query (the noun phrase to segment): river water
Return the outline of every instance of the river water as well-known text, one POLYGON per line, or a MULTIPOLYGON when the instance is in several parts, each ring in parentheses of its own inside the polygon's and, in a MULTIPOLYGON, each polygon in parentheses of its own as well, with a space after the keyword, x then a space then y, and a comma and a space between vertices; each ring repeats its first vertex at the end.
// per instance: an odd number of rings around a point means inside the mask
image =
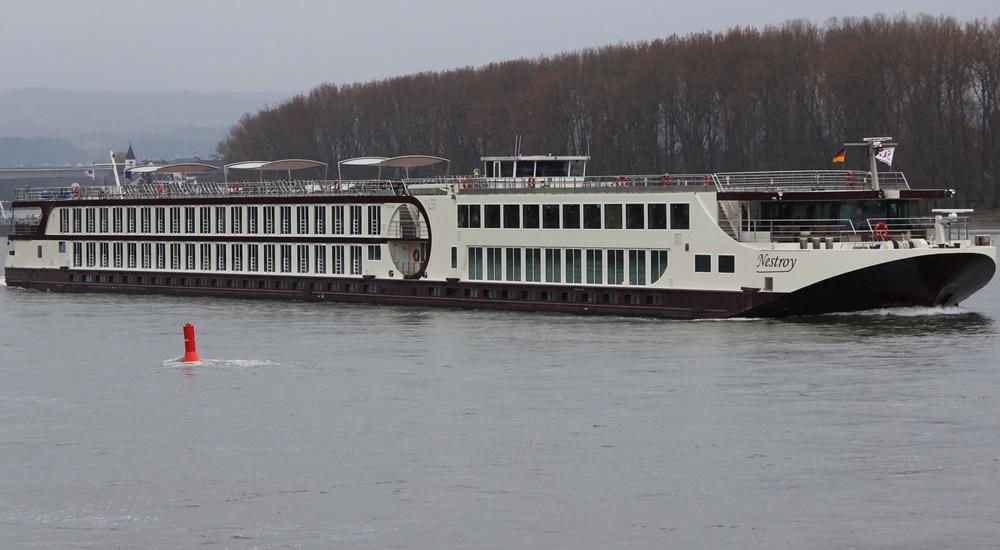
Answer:
POLYGON ((0 288, 0 548, 611 548, 995 548, 1000 540, 1000 324, 1000 284, 996 280, 960 308, 896 310, 783 321, 673 321, 241 300, 60 294, 0 288), (195 323, 204 364, 187 368, 172 361, 182 353, 181 326, 195 323))

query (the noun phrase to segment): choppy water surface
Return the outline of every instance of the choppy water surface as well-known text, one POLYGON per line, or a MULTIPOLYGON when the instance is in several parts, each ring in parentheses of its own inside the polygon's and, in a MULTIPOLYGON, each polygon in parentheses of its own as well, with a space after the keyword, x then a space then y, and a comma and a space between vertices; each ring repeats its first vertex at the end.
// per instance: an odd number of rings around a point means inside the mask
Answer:
POLYGON ((469 311, 182 298, 55 294, 0 288, 0 544, 5 548, 434 548, 943 548, 988 548, 1000 541, 1000 342, 1000 285, 996 281, 960 308, 882 311, 787 321, 672 322, 469 311), (182 353, 181 325, 195 323, 205 364, 191 367, 172 362, 182 353))

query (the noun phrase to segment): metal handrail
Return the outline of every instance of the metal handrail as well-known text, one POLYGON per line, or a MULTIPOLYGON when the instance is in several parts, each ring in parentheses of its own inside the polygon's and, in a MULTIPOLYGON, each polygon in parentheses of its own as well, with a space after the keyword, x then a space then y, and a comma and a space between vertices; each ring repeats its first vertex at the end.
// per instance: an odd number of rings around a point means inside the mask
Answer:
POLYGON ((666 191, 679 188, 690 191, 693 186, 719 192, 721 188, 716 174, 706 173, 704 174, 664 174, 570 177, 515 177, 493 178, 462 176, 445 176, 429 178, 406 179, 402 181, 409 186, 452 186, 457 190, 463 189, 478 190, 504 190, 508 189, 531 190, 608 188, 625 191, 631 188, 656 188, 666 191))
POLYGON ((353 180, 342 182, 338 180, 280 180, 264 182, 189 182, 171 181, 122 185, 121 189, 115 186, 47 187, 23 188, 15 190, 15 201, 47 201, 112 199, 116 198, 137 199, 234 197, 256 197, 318 195, 402 195, 406 191, 399 183, 388 180, 353 180))
MULTIPOLYGON (((932 217, 909 217, 907 218, 867 218, 861 226, 856 226, 851 219, 743 219, 740 223, 740 241, 787 242, 795 242, 801 239, 822 239, 829 238, 841 241, 864 241, 921 239, 932 240, 936 219, 932 217), (877 226, 881 221, 886 227, 877 226)), ((947 224, 947 240, 964 240, 968 238, 968 218, 960 217, 947 224)))
MULTIPOLYGON (((803 188, 811 190, 852 190, 872 188, 872 172, 847 170, 815 170, 813 171, 782 171, 736 172, 720 173, 716 174, 723 190, 762 190, 797 189, 803 188)), ((909 185, 904 175, 900 172, 879 172, 880 187, 884 189, 909 189, 909 185)))

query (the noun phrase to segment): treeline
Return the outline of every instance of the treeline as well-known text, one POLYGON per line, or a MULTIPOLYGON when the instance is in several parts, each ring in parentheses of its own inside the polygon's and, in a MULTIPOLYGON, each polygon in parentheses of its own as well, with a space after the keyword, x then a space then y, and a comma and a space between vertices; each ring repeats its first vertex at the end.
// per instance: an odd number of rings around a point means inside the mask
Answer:
MULTIPOLYGON (((363 155, 432 154, 452 159, 452 173, 470 173, 482 155, 511 154, 516 134, 522 136, 522 153, 591 153, 590 174, 689 172, 833 168, 829 159, 843 141, 889 134, 900 142, 895 162, 914 186, 957 188, 959 204, 986 207, 1000 206, 1000 48, 1000 20, 962 23, 947 17, 880 17, 832 20, 824 26, 798 21, 764 29, 736 28, 720 34, 706 33, 570 53, 546 58, 495 63, 481 68, 418 74, 340 87, 328 83, 271 109, 244 116, 219 146, 220 155, 230 160, 308 157, 330 162, 363 155)), ((863 169, 866 165, 859 150, 849 150, 847 167, 863 169)))

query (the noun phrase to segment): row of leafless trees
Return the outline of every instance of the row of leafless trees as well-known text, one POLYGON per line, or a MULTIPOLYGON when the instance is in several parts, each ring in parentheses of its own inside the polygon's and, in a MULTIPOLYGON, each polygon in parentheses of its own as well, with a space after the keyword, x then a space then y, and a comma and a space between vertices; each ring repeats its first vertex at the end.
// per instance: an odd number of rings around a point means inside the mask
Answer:
MULTIPOLYGON (((342 86, 326 84, 271 109, 244 116, 218 148, 227 160, 310 157, 331 162, 361 155, 432 154, 452 158, 453 172, 470 172, 482 155, 511 153, 516 134, 523 135, 523 153, 591 153, 590 173, 641 173, 826 168, 842 141, 877 135, 892 135, 902 143, 896 153, 897 165, 916 186, 956 187, 960 203, 988 207, 1000 205, 1000 28, 1000 20, 960 23, 950 18, 921 17, 834 19, 822 27, 798 21, 764 29, 736 28, 721 34, 706 33, 526 60, 342 86)), ((864 167, 860 153, 849 152, 847 167, 864 167)))

